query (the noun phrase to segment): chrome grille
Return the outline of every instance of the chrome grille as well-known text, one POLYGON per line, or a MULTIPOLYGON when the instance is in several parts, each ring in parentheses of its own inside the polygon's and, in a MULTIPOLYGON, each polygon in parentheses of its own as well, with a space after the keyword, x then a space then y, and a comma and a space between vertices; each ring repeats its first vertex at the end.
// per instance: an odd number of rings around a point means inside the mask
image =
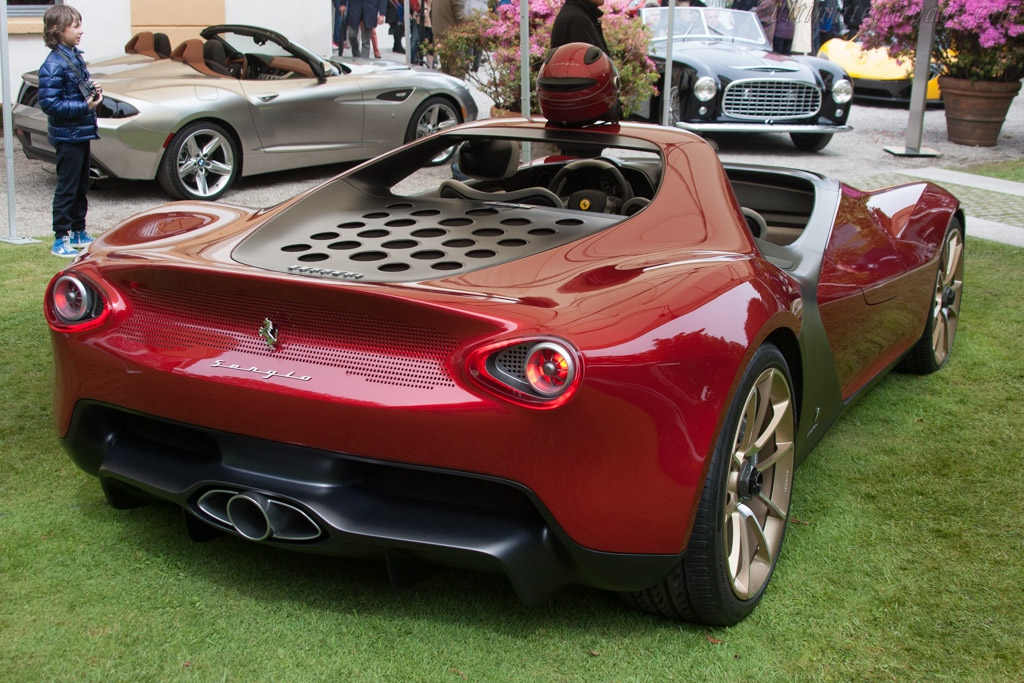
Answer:
POLYGON ((240 351, 248 355, 280 358, 339 368, 366 381, 423 389, 456 386, 448 369, 448 361, 457 349, 456 339, 438 330, 360 314, 334 311, 316 305, 273 301, 246 296, 207 292, 127 289, 132 312, 119 329, 122 336, 132 342, 163 350, 172 355, 217 351, 240 351), (271 352, 256 332, 264 315, 269 315, 281 330, 279 347, 271 352))
POLYGON ((776 79, 749 79, 731 82, 725 89, 723 100, 723 113, 737 118, 760 119, 787 119, 808 117, 817 113, 821 104, 821 91, 813 85, 792 80, 776 79))

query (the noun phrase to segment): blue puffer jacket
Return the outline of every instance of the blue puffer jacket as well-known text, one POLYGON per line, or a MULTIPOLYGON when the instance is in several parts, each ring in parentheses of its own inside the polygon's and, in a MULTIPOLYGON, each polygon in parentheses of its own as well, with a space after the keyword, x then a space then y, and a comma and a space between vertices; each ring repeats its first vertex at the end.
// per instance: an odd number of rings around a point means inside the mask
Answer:
POLYGON ((64 59, 55 51, 60 50, 76 64, 85 79, 89 80, 89 74, 80 50, 62 45, 58 45, 45 60, 39 70, 39 106, 48 117, 48 139, 51 145, 63 142, 81 142, 99 138, 95 112, 89 110, 87 103, 78 86, 79 78, 64 59))

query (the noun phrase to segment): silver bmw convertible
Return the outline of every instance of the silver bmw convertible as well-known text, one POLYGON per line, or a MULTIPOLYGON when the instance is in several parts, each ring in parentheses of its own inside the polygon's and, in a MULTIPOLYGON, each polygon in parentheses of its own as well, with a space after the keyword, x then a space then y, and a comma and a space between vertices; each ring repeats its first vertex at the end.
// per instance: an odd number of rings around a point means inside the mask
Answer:
MULTIPOLYGON (((240 25, 217 25, 202 30, 199 38, 187 40, 172 50, 165 35, 146 32, 132 37, 123 55, 89 64, 90 75, 103 87, 104 100, 98 111, 100 139, 91 145, 93 178, 156 179, 173 198, 214 200, 222 195, 238 177, 302 167, 367 159, 412 140, 475 118, 478 111, 464 82, 435 71, 388 62, 346 61, 321 57, 269 29, 240 25)), ((14 129, 28 157, 54 161, 55 151, 47 142, 47 117, 38 107, 38 73, 26 72, 14 113, 14 129)), ((451 153, 441 153, 434 161, 443 164, 451 153)))

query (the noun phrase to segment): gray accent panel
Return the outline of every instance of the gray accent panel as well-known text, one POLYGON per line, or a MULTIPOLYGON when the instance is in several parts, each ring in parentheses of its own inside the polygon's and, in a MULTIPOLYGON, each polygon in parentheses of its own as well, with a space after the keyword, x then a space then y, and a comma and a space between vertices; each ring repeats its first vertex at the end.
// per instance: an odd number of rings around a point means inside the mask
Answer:
POLYGON ((601 231, 623 220, 621 216, 598 214, 508 203, 426 197, 371 196, 342 181, 321 189, 272 219, 235 249, 233 259, 262 269, 323 278, 372 282, 414 282, 461 274, 528 256, 601 231))

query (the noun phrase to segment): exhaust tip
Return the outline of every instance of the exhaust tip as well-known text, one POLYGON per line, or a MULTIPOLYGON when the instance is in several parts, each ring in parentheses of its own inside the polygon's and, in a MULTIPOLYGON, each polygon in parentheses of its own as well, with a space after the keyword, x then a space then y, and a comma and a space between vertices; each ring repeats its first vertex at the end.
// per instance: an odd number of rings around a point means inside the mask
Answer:
POLYGON ((269 503, 268 499, 257 493, 244 492, 234 496, 227 502, 226 511, 229 522, 239 534, 250 540, 257 541, 265 540, 271 535, 272 529, 268 514, 269 503))

